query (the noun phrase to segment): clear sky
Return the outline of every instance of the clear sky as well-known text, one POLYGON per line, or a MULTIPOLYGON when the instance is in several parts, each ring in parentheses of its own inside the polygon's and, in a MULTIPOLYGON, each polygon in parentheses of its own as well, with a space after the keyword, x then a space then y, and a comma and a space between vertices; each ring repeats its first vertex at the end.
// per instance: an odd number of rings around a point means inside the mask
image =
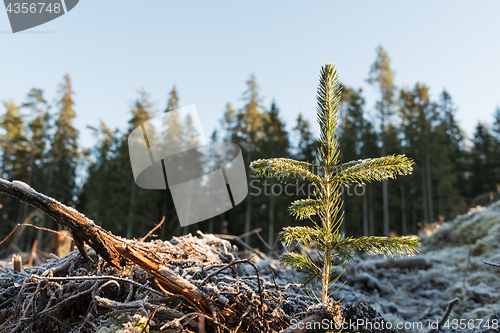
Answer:
POLYGON ((326 62, 333 62, 338 66, 341 79, 348 86, 364 88, 368 110, 373 110, 377 91, 365 83, 371 63, 375 60, 375 48, 380 44, 389 52, 398 87, 411 87, 418 81, 431 87, 431 97, 435 99, 444 87, 449 91, 457 106, 460 124, 470 136, 478 120, 491 123, 493 111, 500 103, 500 1, 495 1, 265 1, 112 1, 82 0, 71 12, 53 21, 21 33, 11 34, 6 12, 0 10, 0 100, 14 99, 19 104, 32 87, 43 88, 50 100, 56 98, 56 89, 64 74, 69 73, 73 82, 78 117, 75 122, 85 147, 94 143, 87 125, 97 126, 100 118, 109 126, 124 129, 130 116, 130 106, 137 95, 136 90, 142 86, 150 93, 159 112, 165 108, 168 93, 175 82, 178 89, 181 106, 196 104, 207 136, 217 126, 227 102, 239 108, 242 104, 241 95, 250 74, 255 73, 266 107, 275 99, 290 130, 300 111, 315 124, 315 93, 320 66, 326 62))

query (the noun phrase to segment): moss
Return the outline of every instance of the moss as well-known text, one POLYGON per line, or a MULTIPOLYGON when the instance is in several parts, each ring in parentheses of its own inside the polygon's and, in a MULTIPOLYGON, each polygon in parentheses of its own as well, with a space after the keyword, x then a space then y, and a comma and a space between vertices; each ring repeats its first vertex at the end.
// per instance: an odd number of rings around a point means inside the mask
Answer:
POLYGON ((472 245, 478 240, 482 238, 487 236, 492 230, 498 228, 498 225, 500 225, 500 218, 498 214, 494 214, 490 212, 484 212, 484 213, 476 215, 469 220, 457 226, 458 228, 453 234, 453 239, 461 244, 465 244, 472 245))

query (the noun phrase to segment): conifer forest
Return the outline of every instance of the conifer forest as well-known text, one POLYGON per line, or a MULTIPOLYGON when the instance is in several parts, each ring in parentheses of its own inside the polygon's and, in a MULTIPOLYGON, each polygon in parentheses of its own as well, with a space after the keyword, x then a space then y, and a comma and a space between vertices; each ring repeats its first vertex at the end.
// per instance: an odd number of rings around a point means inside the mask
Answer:
MULTIPOLYGON (((33 85, 22 99, 0 93, 0 332, 87 332, 110 333, 175 332, 226 333, 249 332, 353 332, 368 333, 500 332, 500 106, 486 111, 494 121, 477 121, 472 135, 461 126, 457 112, 462 108, 446 88, 436 94, 425 81, 396 83, 396 76, 406 68, 395 68, 396 59, 382 44, 373 50, 371 65, 364 69, 364 79, 373 92, 345 84, 342 68, 332 59, 318 65, 314 104, 291 118, 279 98, 269 99, 275 92, 260 88, 259 75, 249 72, 240 95, 224 95, 215 127, 205 134, 207 141, 240 148, 249 193, 229 210, 197 223, 184 225, 170 186, 181 184, 168 180, 166 162, 161 159, 167 190, 147 189, 137 185, 137 176, 131 160, 132 132, 141 127, 153 166, 153 154, 144 123, 194 103, 182 97, 186 80, 165 89, 164 96, 154 96, 139 82, 136 93, 127 97, 128 108, 115 113, 129 122, 120 128, 100 120, 86 126, 93 140, 84 140, 76 119, 87 111, 79 105, 79 91, 70 69, 55 88, 33 85), (57 91, 56 98, 49 98, 47 91, 57 91)), ((231 167, 221 165, 225 188, 235 204, 231 167)), ((179 124, 172 135, 197 143, 194 135, 179 124)))
MULTIPOLYGON (((23 181, 38 191, 76 208, 104 228, 124 237, 130 238, 143 236, 165 216, 164 226, 158 233, 163 240, 200 229, 204 232, 240 235, 254 227, 262 227, 262 236, 272 244, 283 227, 299 223, 283 209, 295 200, 307 198, 311 191, 301 183, 286 188, 274 184, 272 180, 255 178, 248 166, 253 160, 275 157, 289 157, 313 163, 317 157, 318 142, 313 132, 313 124, 300 113, 288 131, 280 115, 279 100, 265 106, 261 102, 257 76, 250 76, 241 96, 227 96, 239 102, 221 105, 220 127, 211 134, 211 141, 231 141, 241 147, 249 176, 249 204, 243 203, 222 215, 182 230, 178 223, 171 195, 166 191, 152 191, 138 188, 133 180, 127 141, 129 132, 153 116, 151 99, 146 90, 139 90, 128 113, 129 129, 112 129, 102 122, 91 129, 97 142, 94 147, 80 147, 79 134, 72 124, 76 115, 74 104, 78 102, 70 77, 66 74, 59 87, 59 100, 53 103, 46 101, 41 86, 28 91, 24 100, 14 101, 3 95, 3 113, 0 119, 1 135, 1 169, 3 179, 23 181)), ((375 106, 366 105, 361 89, 343 86, 338 134, 341 162, 375 157, 385 154, 404 154, 415 162, 412 177, 402 177, 387 182, 345 186, 342 191, 346 235, 415 235, 425 224, 448 220, 478 205, 486 205, 497 199, 500 180, 500 108, 491 111, 496 118, 493 124, 477 123, 473 137, 467 137, 455 120, 456 106, 451 95, 444 89, 434 101, 429 98, 428 87, 422 81, 409 88, 400 88, 393 85, 394 73, 387 53, 382 47, 377 50, 372 67, 367 69, 367 79, 381 91, 375 106)), ((0 236, 4 237, 19 223, 31 223, 53 229, 57 224, 27 205, 9 197, 2 196, 0 236)), ((36 238, 43 244, 50 235, 29 228, 25 232, 19 248, 28 249, 36 238)), ((183 93, 174 86, 169 93, 162 112, 177 109, 183 93)))

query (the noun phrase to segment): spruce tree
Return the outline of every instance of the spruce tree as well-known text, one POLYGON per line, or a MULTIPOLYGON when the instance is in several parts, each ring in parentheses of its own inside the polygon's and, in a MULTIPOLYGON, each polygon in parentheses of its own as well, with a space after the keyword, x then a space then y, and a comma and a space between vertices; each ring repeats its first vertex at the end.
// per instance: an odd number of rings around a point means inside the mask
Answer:
POLYGON ((403 148, 406 152, 414 156, 418 167, 412 180, 414 191, 418 196, 414 202, 418 202, 421 214, 413 214, 421 216, 420 222, 434 222, 434 210, 432 173, 431 166, 436 164, 430 162, 440 153, 436 144, 437 140, 434 125, 438 120, 435 103, 431 102, 428 95, 428 87, 418 82, 412 90, 402 89, 400 93, 400 105, 399 109, 401 118, 401 131, 404 139, 403 148))
MULTIPOLYGON (((11 179, 17 179, 26 181, 27 175, 26 169, 29 153, 29 146, 27 140, 25 124, 21 115, 20 108, 12 101, 2 103, 6 109, 5 113, 0 119, 0 127, 4 130, 0 137, 1 157, 0 174, 2 178, 11 179)), ((3 196, 0 208, 0 232, 4 232, 3 228, 10 228, 8 222, 13 222, 22 223, 23 211, 26 204, 21 202, 17 202, 10 197, 3 196), (7 220, 6 224, 3 220, 7 220)))
MULTIPOLYGON (((246 162, 249 163, 254 157, 258 150, 258 144, 264 135, 263 130, 263 110, 258 92, 258 87, 255 76, 251 75, 249 79, 246 81, 247 89, 243 94, 243 98, 246 103, 243 108, 237 115, 237 124, 233 138, 237 137, 238 141, 234 143, 239 144, 243 151, 246 162)), ((252 196, 248 195, 246 199, 245 216, 245 233, 249 232, 251 228, 252 212, 252 196)))
POLYGON ((29 149, 26 132, 25 124, 21 114, 20 109, 12 100, 8 102, 3 102, 6 112, 0 119, 0 127, 4 129, 5 133, 0 136, 0 145, 2 149, 2 155, 1 172, 3 177, 10 179, 19 179, 26 181, 27 172, 26 171, 27 160, 29 149))
POLYGON ((71 81, 69 76, 65 75, 64 80, 60 87, 59 91, 61 98, 58 103, 59 111, 56 116, 55 127, 55 132, 49 153, 51 159, 49 168, 50 168, 49 180, 51 184, 48 194, 56 199, 69 205, 73 206, 76 186, 76 170, 78 162, 79 154, 77 139, 78 139, 78 132, 73 125, 73 119, 77 116, 74 110, 73 91, 71 81))
POLYGON ((30 121, 28 125, 29 131, 29 156, 27 184, 43 192, 47 189, 48 185, 46 181, 47 175, 43 166, 46 162, 45 155, 50 144, 50 137, 49 132, 52 127, 50 123, 51 117, 49 113, 50 107, 44 97, 41 89, 33 88, 28 94, 25 103, 21 106, 30 110, 30 121))
POLYGON ((463 186, 466 182, 464 176, 466 171, 464 136, 455 118, 456 108, 449 93, 444 89, 440 95, 438 106, 439 116, 438 123, 435 129, 435 139, 432 144, 435 154, 435 162, 433 165, 438 180, 436 189, 437 195, 437 205, 439 214, 445 219, 449 219, 466 210, 467 206, 464 200, 467 190, 467 186, 463 186))
MULTIPOLYGON (((285 128, 285 123, 280 119, 279 110, 274 100, 269 111, 264 112, 263 119, 263 128, 264 136, 262 141, 260 150, 263 157, 270 158, 284 155, 288 155, 289 145, 288 133, 285 128)), ((267 203, 268 207, 268 219, 269 223, 268 228, 268 243, 272 245, 275 240, 274 232, 275 226, 275 209, 276 203, 281 203, 283 198, 275 195, 273 189, 274 182, 271 178, 269 186, 269 199, 267 203)))
POLYGON ((167 102, 167 106, 165 110, 165 112, 173 111, 174 110, 178 108, 179 97, 177 91, 175 84, 169 94, 169 98, 167 102))
POLYGON ((127 165, 122 169, 123 179, 131 179, 130 190, 127 191, 130 196, 127 201, 128 220, 126 232, 126 237, 130 238, 134 235, 136 236, 147 233, 146 229, 152 224, 155 219, 159 221, 159 214, 155 214, 157 211, 155 206, 158 206, 160 192, 143 189, 137 186, 133 177, 128 149, 128 135, 131 131, 140 126, 147 121, 154 117, 153 104, 150 99, 150 96, 143 88, 138 91, 139 96, 133 104, 131 109, 132 117, 129 121, 130 126, 127 134, 123 137, 123 141, 120 148, 120 159, 127 165), (136 215, 136 212, 142 213, 136 215), (133 227, 135 223, 136 228, 133 227))
POLYGON ((298 140, 296 148, 294 154, 296 159, 310 162, 311 164, 314 160, 316 151, 317 143, 312 134, 310 124, 308 120, 305 120, 302 114, 299 114, 297 118, 297 124, 293 129, 298 140))
MULTIPOLYGON (((372 65, 370 70, 369 77, 367 81, 371 84, 378 84, 382 98, 376 103, 376 109, 378 110, 379 114, 381 133, 381 145, 382 155, 386 154, 385 142, 387 141, 387 127, 390 122, 390 118, 394 112, 392 110, 394 102, 395 87, 394 82, 394 73, 390 66, 390 60, 387 53, 381 45, 377 49, 377 59, 372 65)), ((387 182, 383 181, 382 184, 383 208, 383 228, 385 237, 389 234, 389 206, 387 182)))
POLYGON ((492 162, 494 166, 494 172, 497 191, 500 192, 500 107, 497 107, 494 114, 494 121, 492 129, 492 134, 494 138, 494 158, 492 162))
POLYGON ((471 195, 470 199, 490 191, 496 190, 493 160, 494 162, 494 139, 488 127, 484 123, 479 122, 476 127, 473 140, 473 148, 471 154, 470 169, 472 176, 470 180, 471 190, 471 195))
POLYGON ((111 191, 113 188, 113 178, 110 171, 110 162, 115 152, 116 146, 115 147, 117 130, 113 132, 101 119, 99 127, 86 126, 93 132, 93 136, 97 139, 96 145, 86 152, 87 162, 88 167, 87 172, 88 176, 80 194, 77 208, 93 219, 96 224, 100 225, 109 230, 112 226, 102 221, 111 222, 106 216, 106 209, 109 205, 110 198, 114 195, 111 191))
MULTIPOLYGON (((361 139, 364 125, 363 110, 364 100, 361 95, 361 89, 357 90, 352 89, 341 86, 342 90, 342 100, 340 108, 340 115, 338 133, 340 139, 339 146, 340 152, 339 161, 346 161, 361 159, 361 150, 363 143, 361 139)), ((349 234, 353 234, 357 230, 363 229, 364 224, 366 224, 366 230, 363 231, 364 236, 368 234, 367 225, 363 219, 363 211, 359 209, 350 209, 362 206, 363 196, 353 195, 353 189, 360 190, 355 188, 351 188, 343 193, 344 207, 344 217, 349 222, 348 226, 350 230, 347 230, 349 234)))
MULTIPOLYGON (((163 227, 160 230, 160 238, 165 239, 167 232, 167 227, 173 227, 171 222, 175 214, 175 210, 171 209, 174 207, 173 199, 168 189, 167 191, 162 191, 159 196, 161 201, 160 204, 161 210, 161 214, 165 219, 163 227)), ((175 110, 179 107, 179 96, 175 84, 170 91, 165 112, 169 112, 175 110)), ((177 137, 180 128, 172 128, 168 133, 177 137)), ((187 227, 184 227, 185 230, 187 234, 187 227)))
POLYGON ((362 184, 373 181, 380 181, 411 173, 413 162, 402 155, 393 155, 377 158, 361 160, 339 164, 338 138, 335 134, 339 121, 339 110, 341 95, 341 90, 336 68, 331 64, 326 64, 321 70, 317 98, 317 117, 320 127, 320 146, 315 164, 283 158, 276 158, 253 161, 250 166, 258 176, 267 175, 283 183, 294 182, 298 177, 312 183, 316 189, 314 197, 296 201, 289 208, 291 215, 301 219, 311 219, 313 227, 301 226, 284 228, 283 238, 285 245, 290 246, 294 241, 305 244, 315 244, 319 247, 318 256, 321 262, 315 262, 309 255, 287 252, 280 258, 285 265, 293 267, 306 274, 304 284, 321 281, 320 302, 325 305, 331 295, 330 290, 340 275, 332 279, 332 275, 346 262, 352 261, 356 250, 361 250, 371 254, 385 253, 392 256, 396 253, 400 255, 413 254, 417 251, 419 241, 406 237, 393 238, 370 236, 365 236, 358 238, 346 237, 339 232, 344 219, 341 213, 341 186, 351 183, 362 184), (319 216, 319 224, 312 219, 313 215, 319 216), (341 261, 340 267, 333 265, 337 259, 341 261), (310 170, 319 170, 317 175, 310 170))

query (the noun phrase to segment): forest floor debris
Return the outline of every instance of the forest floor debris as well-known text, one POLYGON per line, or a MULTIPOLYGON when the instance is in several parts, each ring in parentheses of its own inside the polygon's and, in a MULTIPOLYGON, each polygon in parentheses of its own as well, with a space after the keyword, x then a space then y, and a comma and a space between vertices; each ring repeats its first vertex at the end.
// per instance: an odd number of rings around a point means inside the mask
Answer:
MULTIPOLYGON (((49 259, 47 263, 18 272, 6 267, 0 267, 0 332, 97 332, 101 333, 154 332, 237 332, 278 332, 289 328, 290 324, 302 320, 311 309, 312 302, 295 281, 300 281, 299 273, 280 267, 272 268, 271 260, 261 260, 254 265, 247 260, 237 258, 235 247, 229 241, 199 232, 198 237, 188 235, 166 242, 158 240, 146 243, 160 259, 165 261, 173 272, 197 286, 217 308, 233 312, 231 316, 217 314, 210 316, 197 312, 183 297, 164 291, 147 272, 132 263, 121 270, 109 265, 91 249, 87 248, 89 256, 95 263, 87 263, 76 250, 61 258, 49 259)), ((342 307, 343 313, 372 321, 384 321, 382 317, 365 303, 360 303, 342 307)), ((389 330, 376 330, 380 333, 393 332, 389 330)))
POLYGON ((429 235, 420 235, 422 242, 421 253, 415 258, 414 265, 404 268, 389 265, 387 260, 371 256, 358 258, 358 263, 351 265, 340 279, 346 283, 335 295, 336 299, 342 297, 342 302, 349 304, 363 299, 381 314, 385 319, 393 323, 408 323, 423 322, 423 328, 402 329, 401 332, 429 332, 427 324, 430 320, 434 322, 442 316, 449 302, 456 298, 460 299, 453 308, 449 317, 450 321, 464 319, 474 323, 474 329, 457 330, 454 332, 500 332, 500 323, 497 319, 500 315, 500 268, 485 264, 485 262, 500 263, 500 201, 487 207, 479 207, 457 217, 453 220, 441 224, 429 235), (488 331, 483 325, 488 319, 491 326, 497 327, 488 331), (484 319, 482 328, 478 327, 480 319, 484 319), (494 318, 499 325, 491 325, 494 318))
MULTIPOLYGON (((150 251, 152 257, 204 295, 209 302, 211 313, 204 312, 184 296, 164 290, 154 275, 131 262, 120 268, 112 266, 88 247, 86 252, 93 261, 84 260, 81 251, 74 251, 64 257, 49 259, 47 263, 17 272, 5 266, 0 267, 0 332, 157 332, 277 332, 281 331, 296 332, 291 324, 316 316, 321 319, 330 312, 310 307, 313 302, 298 285, 301 279, 300 273, 282 267, 277 259, 273 259, 260 252, 250 260, 238 258, 236 246, 218 237, 199 232, 197 236, 188 235, 168 241, 157 240, 149 242, 124 240, 124 248, 129 246, 150 251)), ((341 299, 342 316, 346 322, 364 318, 373 323, 409 324, 408 328, 399 328, 398 332, 429 332, 428 322, 440 321, 451 299, 459 298, 449 315, 450 321, 463 319, 474 324, 474 328, 442 331, 467 332, 500 332, 497 325, 500 315, 500 268, 483 262, 500 263, 500 201, 485 208, 477 208, 448 222, 437 225, 429 236, 422 235, 423 245, 419 257, 393 262, 374 257, 358 257, 356 263, 349 266, 340 281, 346 284, 334 294, 334 299, 341 299), (482 327, 476 327, 479 319, 484 319, 482 327), (485 320, 489 320, 490 328, 484 327, 485 320)), ((359 326, 352 332, 397 332, 386 325, 386 329, 368 329, 359 326)), ((338 308, 337 303, 332 303, 329 309, 338 308)), ((331 316, 337 316, 335 311, 330 311, 331 316)))

